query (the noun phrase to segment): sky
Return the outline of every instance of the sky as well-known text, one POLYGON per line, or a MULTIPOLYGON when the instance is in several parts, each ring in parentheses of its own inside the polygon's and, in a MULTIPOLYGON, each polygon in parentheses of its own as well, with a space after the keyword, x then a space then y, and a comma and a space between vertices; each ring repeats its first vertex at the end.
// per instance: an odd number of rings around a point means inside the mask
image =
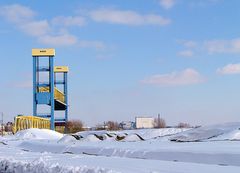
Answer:
POLYGON ((66 65, 70 68, 68 85, 69 91, 69 119, 78 119, 83 121, 85 125, 92 126, 109 120, 116 121, 134 121, 135 117, 140 116, 156 117, 159 113, 168 125, 175 125, 182 121, 194 125, 203 125, 239 121, 240 115, 240 59, 240 21, 239 0, 122 0, 90 0, 61 0, 41 1, 21 0, 1 0, 0 5, 0 43, 1 51, 0 60, 1 64, 0 73, 0 112, 3 112, 5 121, 13 121, 14 116, 21 114, 32 115, 32 65, 31 48, 56 48, 55 65, 66 65))

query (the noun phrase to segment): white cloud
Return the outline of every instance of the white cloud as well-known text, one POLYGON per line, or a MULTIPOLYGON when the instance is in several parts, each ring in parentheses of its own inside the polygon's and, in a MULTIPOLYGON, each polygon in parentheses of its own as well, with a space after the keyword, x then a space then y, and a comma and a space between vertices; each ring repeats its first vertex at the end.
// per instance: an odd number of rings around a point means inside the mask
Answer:
POLYGON ((236 64, 229 64, 221 68, 218 68, 217 71, 218 74, 240 74, 240 63, 236 64))
POLYGON ((59 16, 52 19, 50 24, 48 20, 36 20, 35 18, 36 14, 33 10, 28 7, 16 4, 12 5, 0 6, 0 15, 4 18, 9 22, 13 23, 17 28, 26 34, 36 38, 37 41, 43 44, 51 46, 70 46, 74 45, 83 48, 105 49, 106 45, 99 41, 89 41, 85 40, 79 41, 77 37, 67 32, 67 27, 72 26, 83 26, 85 23, 85 18, 78 16, 59 16), (53 26, 57 26, 56 28, 53 26))
POLYGON ((160 0, 159 2, 162 7, 166 9, 170 9, 171 8, 175 5, 176 1, 174 0, 160 0))
POLYGON ((184 47, 191 48, 195 48, 197 46, 197 42, 190 40, 183 40, 179 41, 184 47))
POLYGON ((90 14, 89 14, 92 19, 97 22, 103 22, 116 24, 131 25, 166 25, 170 24, 171 20, 163 17, 159 15, 151 14, 146 15, 142 15, 134 11, 126 11, 110 9, 98 9, 100 10, 91 11, 90 14))
POLYGON ((184 57, 192 57, 194 54, 192 50, 183 50, 185 51, 181 51, 177 54, 184 57))
POLYGON ((237 38, 233 39, 219 39, 211 40, 199 41, 199 42, 188 40, 190 41, 185 40, 181 41, 181 40, 177 42, 179 43, 189 51, 190 52, 185 51, 181 51, 181 52, 177 54, 185 56, 183 54, 191 56, 191 52, 204 52, 204 53, 206 52, 210 54, 240 54, 240 38, 237 38))
POLYGON ((38 41, 41 43, 52 46, 69 46, 74 45, 78 42, 77 38, 73 35, 71 35, 66 33, 64 34, 54 36, 50 35, 46 35, 38 38, 38 41))
POLYGON ((204 77, 201 76, 196 70, 189 68, 179 72, 174 72, 167 74, 159 74, 151 76, 142 81, 142 83, 147 84, 162 86, 175 86, 188 85, 201 83, 205 81, 204 77))
POLYGON ((16 4, 12 4, 14 5, 8 5, 0 7, 0 15, 2 16, 7 20, 14 23, 20 23, 25 22, 31 20, 32 20, 35 15, 35 12, 33 11, 28 7, 16 4))
POLYGON ((51 46, 72 46, 72 45, 76 46, 80 48, 93 48, 97 50, 103 50, 107 47, 106 46, 103 42, 99 41, 79 40, 78 39, 75 35, 72 35, 68 33, 66 31, 64 32, 59 33, 59 35, 45 35, 38 38, 38 41, 41 43, 51 46))
POLYGON ((67 27, 70 26, 84 26, 86 23, 85 18, 80 16, 66 16, 68 17, 63 16, 59 16, 57 17, 56 17, 52 19, 52 23, 55 25, 62 25, 67 27))
POLYGON ((49 25, 47 20, 43 20, 41 21, 35 21, 29 22, 19 26, 21 29, 22 30, 26 33, 32 36, 41 36, 47 34, 51 29, 49 25))
POLYGON ((12 5, 9 5, 0 7, 0 15, 6 19, 8 21, 14 24, 21 30, 25 33, 32 36, 40 36, 46 34, 50 31, 50 27, 48 21, 46 20, 41 20, 39 21, 34 19, 34 17, 36 13, 28 7, 16 4, 12 5))
MULTIPOLYGON (((0 16, 4 17, 8 21, 16 25, 16 27, 26 34, 36 38, 40 43, 53 46, 65 46, 74 45, 83 48, 87 48, 104 49, 107 47, 103 42, 99 41, 78 40, 78 38, 74 35, 67 32, 67 27, 72 26, 82 26, 86 24, 85 18, 80 16, 58 16, 52 19, 50 24, 48 20, 38 20, 35 18, 36 14, 33 10, 26 6, 15 4, 14 5, 0 6, 0 16)), ((171 20, 155 14, 151 14, 143 15, 138 13, 134 11, 126 11, 106 9, 101 9, 89 12, 89 17, 95 21, 100 22, 105 22, 118 24, 131 25, 165 25, 170 24, 171 20)))
POLYGON ((240 53, 240 38, 235 38, 237 39, 227 40, 215 40, 205 41, 204 44, 204 48, 210 53, 240 53))
POLYGON ((80 42, 79 40, 78 46, 82 48, 90 48, 101 49, 102 50, 106 48, 106 46, 103 42, 99 41, 90 41, 84 40, 86 41, 82 40, 80 42))

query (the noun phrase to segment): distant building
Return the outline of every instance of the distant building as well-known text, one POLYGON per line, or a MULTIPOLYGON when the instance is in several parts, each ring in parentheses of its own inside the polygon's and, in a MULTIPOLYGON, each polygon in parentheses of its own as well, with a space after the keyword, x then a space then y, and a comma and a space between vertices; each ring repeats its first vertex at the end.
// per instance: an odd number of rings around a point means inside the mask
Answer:
POLYGON ((134 129, 135 127, 135 123, 131 121, 124 121, 120 123, 119 126, 121 129, 126 130, 134 129))
POLYGON ((152 117, 136 117, 135 120, 136 128, 139 128, 137 129, 142 128, 154 128, 154 118, 152 117))

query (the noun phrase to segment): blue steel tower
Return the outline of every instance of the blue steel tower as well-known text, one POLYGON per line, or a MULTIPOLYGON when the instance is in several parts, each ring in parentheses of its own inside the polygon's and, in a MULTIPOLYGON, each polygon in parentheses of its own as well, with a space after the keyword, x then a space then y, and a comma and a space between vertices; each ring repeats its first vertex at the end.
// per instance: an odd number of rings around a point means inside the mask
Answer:
MULTIPOLYGON (((56 119, 55 117, 55 125, 57 126, 61 126, 66 125, 66 123, 68 120, 68 72, 69 70, 67 66, 55 66, 54 69, 54 73, 55 73, 54 77, 55 77, 54 81, 55 87, 55 110, 60 111, 64 111, 64 118, 60 118, 56 119), (58 90, 57 87, 59 85, 63 85, 63 91, 58 90), (57 74, 63 75, 62 76, 62 80, 58 80, 57 78, 57 74)), ((65 130, 66 132, 66 128, 65 126, 65 130)))
POLYGON ((55 129, 55 125, 60 126, 66 125, 66 123, 68 119, 68 110, 67 83, 67 79, 68 67, 64 66, 62 66, 54 67, 54 63, 55 49, 32 49, 33 63, 33 116, 43 117, 46 118, 50 118, 51 125, 51 129, 53 130, 55 129), (38 105, 46 105, 50 106, 50 112, 48 113, 38 113, 38 105), (55 111, 65 111, 65 117, 61 119, 55 119, 55 111), (48 81, 40 81, 40 74, 43 72, 48 73, 48 81), (63 79, 62 81, 58 81, 54 78, 56 78, 56 73, 63 73, 63 79), (48 65, 46 66, 41 66, 40 62, 43 58, 48 59, 48 65), (60 84, 64 85, 63 86, 64 90, 63 92, 59 90, 56 86, 60 84))

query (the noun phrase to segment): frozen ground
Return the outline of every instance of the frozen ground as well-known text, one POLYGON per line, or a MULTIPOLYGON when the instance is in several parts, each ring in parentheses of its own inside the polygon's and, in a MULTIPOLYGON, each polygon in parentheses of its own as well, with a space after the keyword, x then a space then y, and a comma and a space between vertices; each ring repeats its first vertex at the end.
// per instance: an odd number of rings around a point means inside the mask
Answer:
POLYGON ((115 172, 130 173, 199 173, 206 172, 229 173, 240 173, 240 123, 228 123, 224 124, 211 126, 194 129, 179 129, 175 128, 165 129, 155 129, 135 130, 110 132, 106 131, 100 131, 80 132, 73 135, 64 135, 48 130, 30 129, 19 132, 15 135, 0 138, 0 172, 51 172, 55 173, 66 172, 99 173, 111 173, 115 172))

